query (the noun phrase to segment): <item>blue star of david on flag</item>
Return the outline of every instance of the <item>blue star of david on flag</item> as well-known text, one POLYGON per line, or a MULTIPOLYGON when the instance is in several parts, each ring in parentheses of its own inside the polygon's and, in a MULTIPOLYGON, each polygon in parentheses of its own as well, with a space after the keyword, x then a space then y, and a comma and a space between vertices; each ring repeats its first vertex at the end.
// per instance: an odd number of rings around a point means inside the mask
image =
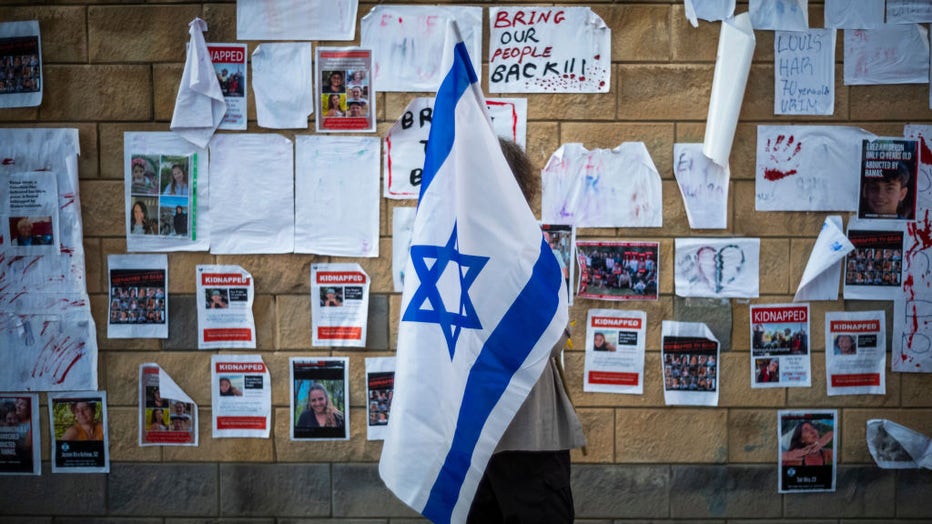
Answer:
POLYGON ((455 353, 456 344, 462 328, 481 329, 482 326, 468 293, 469 289, 490 258, 464 254, 458 250, 457 227, 455 223, 449 238, 445 246, 415 245, 410 246, 410 254, 414 269, 419 279, 419 286, 413 295, 401 320, 439 324, 447 343, 451 361, 455 353), (459 302, 457 311, 448 311, 444 305, 441 289, 438 284, 447 267, 451 263, 456 265, 459 284, 459 302), (427 261, 434 261, 431 266, 427 261))

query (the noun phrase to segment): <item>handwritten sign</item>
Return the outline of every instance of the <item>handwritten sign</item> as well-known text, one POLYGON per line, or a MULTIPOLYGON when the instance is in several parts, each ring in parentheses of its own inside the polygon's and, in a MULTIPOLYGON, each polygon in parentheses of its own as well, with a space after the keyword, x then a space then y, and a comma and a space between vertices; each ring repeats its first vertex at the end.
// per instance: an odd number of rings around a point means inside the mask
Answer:
POLYGON ((932 22, 932 4, 927 0, 887 0, 886 4, 887 24, 925 23, 932 22))
POLYGON ((916 24, 886 25, 880 28, 863 30, 846 30, 844 37, 844 85, 921 84, 929 82, 930 56, 928 30, 923 26, 916 24))
POLYGON ((884 20, 885 0, 825 0, 824 15, 825 20, 824 27, 828 28, 849 29, 868 29, 883 26, 884 20))
POLYGON ((751 0, 749 4, 749 13, 753 27, 758 30, 805 31, 809 28, 808 17, 808 0, 751 0))
POLYGON ((727 227, 729 178, 730 174, 729 168, 720 166, 702 154, 702 143, 675 143, 674 148, 674 172, 685 206, 690 227, 696 229, 723 229, 727 227))
POLYGON ((813 29, 803 32, 776 31, 774 39, 775 83, 774 114, 790 115, 833 115, 835 90, 834 69, 835 29, 813 29))
POLYGON ((586 7, 502 7, 490 9, 489 91, 499 93, 529 93, 552 92, 594 93, 609 91, 611 63, 611 31, 600 17, 586 7))

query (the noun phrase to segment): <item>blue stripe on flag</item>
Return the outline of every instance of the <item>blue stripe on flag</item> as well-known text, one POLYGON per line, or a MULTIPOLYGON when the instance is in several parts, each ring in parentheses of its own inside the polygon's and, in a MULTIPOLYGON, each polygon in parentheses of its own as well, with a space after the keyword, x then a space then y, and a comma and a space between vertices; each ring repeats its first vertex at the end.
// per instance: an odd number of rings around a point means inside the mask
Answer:
POLYGON ((463 94, 471 84, 478 81, 464 42, 458 42, 454 49, 454 61, 450 71, 444 79, 436 96, 433 113, 434 117, 429 136, 419 195, 419 203, 433 178, 447 158, 452 149, 455 135, 455 108, 463 94), (442 119, 437 117, 443 115, 442 119))
POLYGON ((563 282, 562 273, 549 245, 542 238, 540 252, 528 282, 488 338, 469 373, 451 447, 422 512, 424 516, 437 523, 449 523, 471 461, 479 436, 491 412, 505 391, 515 372, 519 369, 546 329, 550 325, 559 305, 559 287, 563 282))

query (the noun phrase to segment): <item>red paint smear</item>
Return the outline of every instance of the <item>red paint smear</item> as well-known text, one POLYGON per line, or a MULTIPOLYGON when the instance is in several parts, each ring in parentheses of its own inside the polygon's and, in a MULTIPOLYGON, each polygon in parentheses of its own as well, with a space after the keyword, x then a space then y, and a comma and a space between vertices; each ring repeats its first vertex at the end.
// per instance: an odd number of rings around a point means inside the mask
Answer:
POLYGON ((905 293, 908 300, 913 300, 915 299, 913 275, 909 274, 903 283, 903 288, 905 293))
POLYGON ((911 262, 913 257, 921 251, 932 248, 932 225, 929 218, 929 210, 927 209, 923 218, 907 225, 908 234, 916 241, 906 254, 906 261, 911 262))
POLYGON ((597 60, 601 59, 600 58, 600 54, 596 54, 598 55, 594 55, 594 59, 597 60))
POLYGON ((64 195, 62 197, 68 201, 59 208, 63 209, 69 206, 74 204, 75 202, 75 197, 74 193, 68 193, 64 195))
POLYGON ((83 356, 83 354, 78 354, 67 367, 55 383, 59 384, 63 383, 66 379, 70 371, 73 367, 83 356))
POLYGON ((15 164, 15 160, 12 158, 4 158, 1 163, 3 164, 1 165, 13 165, 15 164))
POLYGON ((60 252, 64 254, 72 254, 76 251, 75 250, 74 248, 65 247, 65 246, 60 244, 60 252))
POLYGON ((579 82, 580 80, 581 82, 586 80, 586 77, 582 76, 580 76, 579 78, 579 82))
POLYGON ((44 336, 51 323, 50 321, 44 321, 43 324, 40 334, 44 336))
POLYGON ((772 169, 766 169, 764 174, 764 178, 769 181, 776 181, 797 174, 797 170, 783 171, 772 169))
POLYGON ((28 264, 23 268, 22 272, 25 273, 34 265, 40 260, 40 257, 37 257, 34 259, 28 264))
POLYGON ((908 337, 908 346, 912 347, 914 342, 914 338, 918 330, 918 315, 917 308, 914 301, 913 303, 912 310, 912 322, 911 330, 908 337))
POLYGON ((17 256, 12 257, 8 263, 8 266, 11 266, 16 262, 25 258, 25 257, 21 255, 17 255, 17 256))
POLYGON ((919 137, 920 151, 920 159, 921 163, 929 165, 932 164, 932 151, 927 145, 924 138, 920 133, 919 137))

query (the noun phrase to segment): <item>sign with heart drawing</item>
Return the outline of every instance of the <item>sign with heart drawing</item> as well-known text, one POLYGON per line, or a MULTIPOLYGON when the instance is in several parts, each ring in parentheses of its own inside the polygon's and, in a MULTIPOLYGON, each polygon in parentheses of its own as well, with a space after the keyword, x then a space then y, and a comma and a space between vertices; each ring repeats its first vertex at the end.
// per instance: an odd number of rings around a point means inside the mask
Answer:
POLYGON ((675 242, 675 290, 677 295, 682 297, 743 298, 754 298, 759 296, 759 262, 760 240, 756 238, 678 238, 675 242))

